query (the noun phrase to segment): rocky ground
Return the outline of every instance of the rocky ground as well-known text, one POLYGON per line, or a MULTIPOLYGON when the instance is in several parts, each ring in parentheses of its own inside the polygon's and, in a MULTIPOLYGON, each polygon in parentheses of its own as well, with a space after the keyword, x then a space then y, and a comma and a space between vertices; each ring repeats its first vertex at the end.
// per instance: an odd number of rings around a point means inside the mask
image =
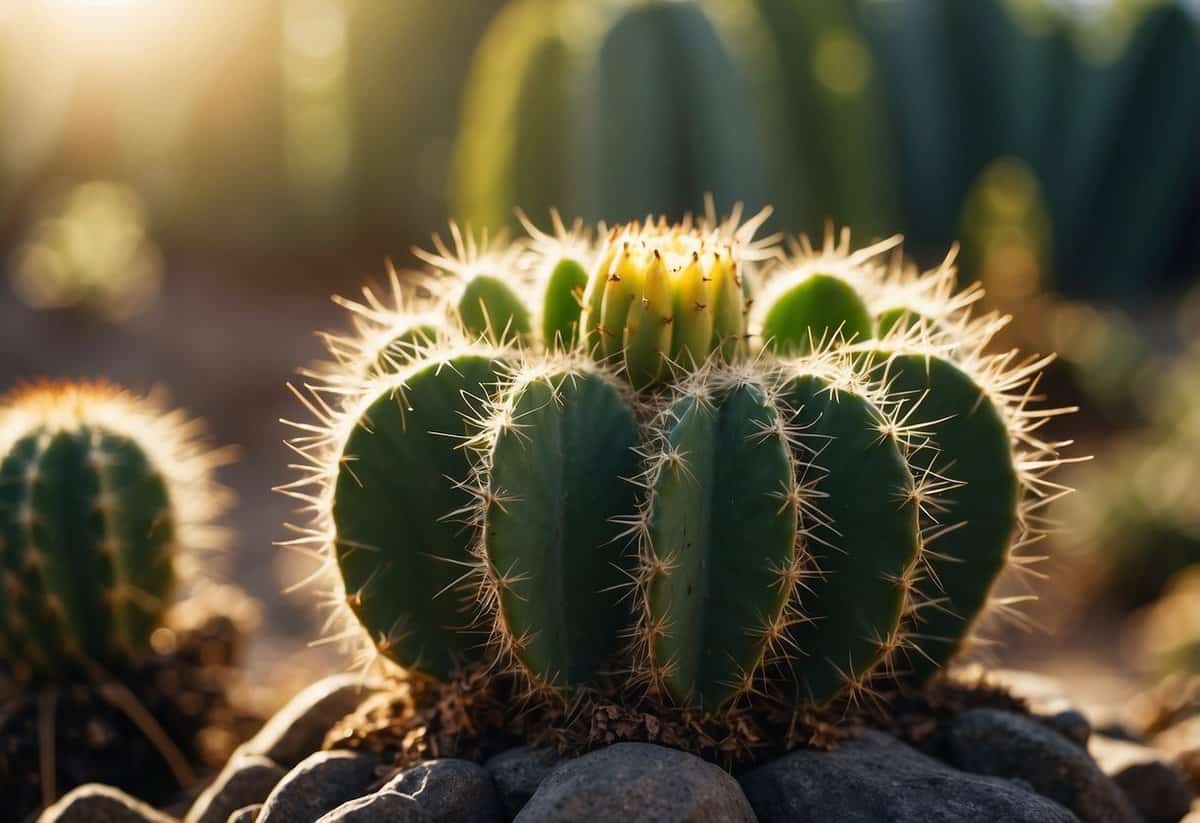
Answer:
POLYGON ((1053 821, 1093 823, 1200 823, 1200 801, 1194 801, 1194 787, 1200 779, 1200 703, 1178 683, 1167 685, 1133 711, 1102 713, 1073 706, 1048 680, 1011 672, 995 675, 1029 710, 978 706, 925 724, 897 725, 892 733, 866 728, 831 751, 803 750, 731 773, 692 755, 648 743, 619 743, 569 758, 545 749, 513 748, 479 763, 451 758, 436 759, 396 771, 372 752, 321 749, 331 728, 367 696, 368 691, 354 675, 331 676, 302 692, 235 753, 222 770, 199 794, 158 810, 113 789, 93 784, 76 789, 43 814, 43 823, 265 823, 407 821, 418 823, 474 821, 489 823, 684 821, 757 821, 761 823, 851 821, 1053 821))

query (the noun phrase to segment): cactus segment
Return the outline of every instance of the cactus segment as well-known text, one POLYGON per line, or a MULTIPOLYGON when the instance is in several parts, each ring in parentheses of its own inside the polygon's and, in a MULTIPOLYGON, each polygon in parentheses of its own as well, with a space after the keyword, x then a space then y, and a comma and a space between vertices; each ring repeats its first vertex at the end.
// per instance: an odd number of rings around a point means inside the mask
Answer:
POLYGON ((455 585, 471 562, 470 535, 446 516, 467 504, 470 496, 455 482, 468 476, 469 460, 455 437, 465 436, 464 416, 471 412, 468 398, 486 397, 488 386, 497 380, 500 364, 496 357, 471 352, 433 363, 422 362, 372 385, 338 456, 331 503, 335 557, 343 583, 346 602, 381 653, 402 666, 419 669, 439 679, 447 678, 456 667, 481 657, 486 638, 464 630, 469 622, 469 599, 455 585))
POLYGON ((39 385, 16 392, 0 414, 0 631, 10 649, 0 662, 26 674, 48 674, 89 661, 105 664, 132 659, 147 649, 151 633, 160 625, 176 585, 180 546, 197 549, 218 544, 221 537, 206 526, 206 521, 224 506, 224 496, 208 474, 219 458, 198 448, 195 427, 176 414, 161 415, 153 402, 134 398, 106 385, 39 385))
POLYGON ((836 337, 844 341, 866 340, 873 337, 873 323, 866 304, 852 285, 835 275, 816 272, 808 275, 777 296, 768 306, 761 331, 764 344, 772 350, 787 355, 804 355, 823 347, 836 337))
POLYGON ((671 346, 674 318, 673 313, 672 288, 664 261, 656 249, 643 274, 641 285, 641 296, 634 299, 627 314, 624 333, 624 358, 628 378, 635 388, 644 388, 657 382, 666 365, 666 358, 671 346))
POLYGON ((772 644, 784 636, 788 620, 785 612, 802 563, 793 464, 785 429, 785 415, 756 383, 745 383, 716 398, 686 391, 660 416, 661 431, 656 432, 659 452, 650 457, 647 479, 649 497, 644 510, 644 538, 640 547, 644 613, 640 632, 652 677, 676 703, 713 709, 751 690, 772 644))
POLYGON ((565 688, 588 683, 610 668, 631 615, 627 597, 623 603, 620 590, 630 579, 633 558, 622 556, 615 516, 633 509, 637 489, 626 479, 637 473, 638 428, 632 409, 611 377, 588 365, 550 362, 531 374, 520 374, 498 392, 492 424, 480 434, 484 463, 480 470, 483 530, 477 552, 485 567, 497 615, 496 637, 533 682, 565 688))
POLYGON ((730 364, 745 347, 747 302, 742 279, 738 275, 736 262, 726 257, 716 258, 710 274, 709 293, 713 302, 713 333, 714 343, 723 361, 730 364))
POLYGON ((664 220, 629 223, 613 231, 594 268, 583 303, 583 319, 588 351, 598 358, 624 367, 630 382, 640 390, 657 384, 677 366, 689 371, 701 366, 715 350, 728 362, 741 348, 745 333, 745 299, 737 269, 739 255, 761 253, 752 237, 770 212, 764 212, 738 227, 739 211, 729 223, 717 225, 714 218, 669 225, 664 220))
POLYGON ((796 423, 815 452, 810 480, 821 499, 819 515, 813 512, 804 525, 816 572, 800 602, 806 619, 791 626, 791 643, 804 654, 791 662, 800 701, 822 705, 846 689, 859 688, 898 643, 898 630, 907 601, 910 578, 920 551, 918 512, 913 493, 915 483, 892 422, 861 388, 801 365, 783 390, 787 404, 797 411, 796 423))
POLYGON ((463 329, 469 337, 484 338, 496 345, 527 340, 532 331, 532 320, 528 309, 519 295, 496 275, 477 274, 465 283, 457 305, 457 314, 463 329))
POLYGON ((543 299, 541 337, 549 349, 560 351, 574 350, 579 338, 581 299, 588 282, 588 274, 581 264, 573 259, 562 259, 553 267, 548 278, 543 299))
POLYGON ((939 508, 944 508, 939 538, 925 558, 930 585, 930 605, 917 613, 913 640, 919 651, 910 655, 913 674, 922 682, 940 669, 958 652, 972 624, 985 607, 993 584, 1004 566, 1018 525, 1020 485, 1009 433, 1003 417, 987 393, 960 368, 933 354, 875 352, 872 357, 880 378, 904 403, 920 402, 922 417, 931 421, 923 426, 932 436, 935 450, 921 449, 912 453, 917 472, 927 470, 936 453, 952 463, 954 485, 942 492, 939 508))

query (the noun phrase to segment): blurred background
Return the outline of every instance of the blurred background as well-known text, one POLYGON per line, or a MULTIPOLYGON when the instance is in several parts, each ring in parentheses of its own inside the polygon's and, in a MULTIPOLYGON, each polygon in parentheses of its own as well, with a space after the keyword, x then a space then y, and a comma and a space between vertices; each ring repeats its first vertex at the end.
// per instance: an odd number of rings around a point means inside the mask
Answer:
POLYGON ((931 266, 958 240, 963 283, 982 278, 992 307, 1016 315, 1003 343, 1062 355, 1043 389, 1057 402, 1082 408, 1055 431, 1098 459, 1072 467, 1066 481, 1081 490, 1053 510, 1062 525, 1026 633, 1002 626, 993 659, 1062 674, 1111 699, 1171 671, 1200 671, 1200 289, 1200 3, 1195 0, 116 0, 8 0, 0 5, 0 388, 37 376, 106 376, 137 389, 165 386, 174 402, 207 419, 217 441, 239 445, 242 459, 223 475, 239 494, 228 573, 263 599, 266 619, 249 664, 278 683, 344 665, 330 649, 309 646, 320 622, 308 595, 279 595, 311 570, 310 562, 275 548, 292 505, 270 488, 289 479, 281 417, 304 417, 284 383, 322 351, 314 330, 344 328, 347 318, 328 299, 380 279, 387 258, 412 266, 409 250, 454 218, 499 229, 519 205, 544 224, 550 207, 593 220, 698 210, 711 190, 720 206, 775 204, 772 229, 822 233, 827 220, 850 227, 861 242, 901 230, 916 261, 931 266))

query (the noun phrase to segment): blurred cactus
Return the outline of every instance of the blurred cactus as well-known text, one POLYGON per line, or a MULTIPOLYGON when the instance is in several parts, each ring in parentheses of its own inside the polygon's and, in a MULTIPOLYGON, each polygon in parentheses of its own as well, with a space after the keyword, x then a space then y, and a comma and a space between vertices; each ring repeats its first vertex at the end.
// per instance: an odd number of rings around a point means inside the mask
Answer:
POLYGON ((495 19, 479 49, 467 88, 454 172, 455 210, 463 217, 494 228, 510 221, 512 203, 522 203, 538 214, 555 205, 593 219, 615 220, 649 212, 678 216, 699 206, 705 192, 716 191, 725 206, 737 199, 763 206, 771 190, 798 191, 790 147, 795 139, 779 116, 786 104, 778 82, 779 68, 767 27, 751 6, 697 0, 690 2, 627 0, 515 0, 495 19))
POLYGON ((211 471, 221 454, 204 450, 196 424, 178 412, 162 413, 156 403, 102 384, 46 384, 19 390, 0 401, 0 542, 4 586, 0 586, 0 664, 21 677, 55 674, 82 665, 134 659, 146 650, 150 635, 161 623, 177 581, 192 574, 185 552, 219 545, 221 536, 210 521, 225 505, 225 494, 212 480, 211 471))
POLYGON ((1116 298, 1143 295, 1168 268, 1186 224, 1191 195, 1200 183, 1200 103, 1190 90, 1200 79, 1200 26, 1186 2, 1106 3, 1084 9, 1072 4, 999 0, 888 3, 862 0, 862 24, 876 60, 894 121, 903 180, 905 227, 910 243, 926 250, 945 246, 953 237, 965 207, 969 223, 978 204, 968 203, 969 192, 982 186, 999 158, 1016 158, 1041 183, 1054 254, 1046 260, 1057 288, 1067 295, 1116 298))
MULTIPOLYGON (((540 692, 639 684, 663 702, 714 710, 762 698, 807 706, 860 695, 884 674, 923 683, 963 648, 988 603, 1000 571, 1027 565, 1021 551, 1038 538, 1040 507, 1062 489, 1044 476, 1059 462, 1058 446, 1035 435, 1045 417, 1062 411, 1032 409, 1030 388, 1046 360, 985 351, 1002 318, 969 315, 978 290, 955 294, 952 259, 925 275, 883 258, 895 239, 852 253, 847 235, 816 250, 803 240, 786 256, 772 238, 754 240, 762 214, 743 224, 737 212, 729 219, 646 220, 589 236, 579 223, 480 254, 470 236, 426 259, 450 277, 415 280, 447 311, 435 337, 415 344, 390 373, 333 368, 307 401, 320 420, 294 442, 308 468, 286 491, 311 504, 315 519, 296 542, 319 548, 335 569, 335 599, 365 631, 365 651, 438 679, 497 664, 540 692), (530 321, 520 338, 477 327, 458 310, 462 285, 486 273, 523 298, 530 321), (845 306, 858 318, 846 336, 845 306)), ((358 334, 374 341, 390 323, 383 303, 368 296, 372 319, 358 334)), ((339 354, 375 350, 350 338, 332 338, 342 364, 374 361, 339 354)))

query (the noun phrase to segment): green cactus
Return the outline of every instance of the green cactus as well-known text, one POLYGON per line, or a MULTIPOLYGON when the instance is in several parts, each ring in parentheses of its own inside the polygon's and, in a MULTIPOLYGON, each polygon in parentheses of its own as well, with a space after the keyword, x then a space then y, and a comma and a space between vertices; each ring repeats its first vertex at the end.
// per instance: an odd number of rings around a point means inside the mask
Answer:
POLYGON ((726 204, 738 199, 763 205, 772 180, 784 182, 780 190, 794 190, 793 134, 780 116, 784 100, 769 29, 753 9, 704 0, 685 2, 632 0, 515 0, 498 14, 480 45, 464 95, 463 126, 454 159, 454 210, 478 225, 498 227, 510 221, 513 202, 540 213, 554 205, 594 220, 624 220, 648 210, 677 218, 700 205, 705 192, 716 191, 726 204))
POLYGON ((611 231, 597 256, 583 300, 584 343, 589 353, 601 360, 619 365, 635 388, 653 387, 677 368, 690 369, 704 362, 714 352, 729 361, 744 347, 746 307, 741 270, 755 261, 761 250, 751 239, 771 212, 766 210, 740 225, 740 212, 720 227, 712 219, 669 226, 665 220, 628 223, 611 231))
POLYGON ((440 289, 439 298, 448 311, 452 313, 462 331, 470 338, 485 338, 495 344, 522 343, 527 341, 533 333, 533 323, 525 282, 511 275, 524 272, 518 261, 521 250, 519 246, 507 244, 503 235, 491 240, 485 230, 478 239, 469 232, 463 233, 456 224, 451 224, 453 248, 448 247, 439 235, 433 235, 435 251, 413 250, 416 256, 434 268, 446 280, 448 276, 457 283, 453 290, 440 289))
POLYGON ((564 686, 586 684, 613 666, 622 631, 629 621, 629 607, 618 594, 631 566, 615 544, 621 530, 613 518, 634 508, 635 487, 625 479, 637 472, 638 425, 632 407, 617 379, 578 358, 551 359, 518 369, 494 394, 486 424, 472 443, 479 455, 473 491, 478 504, 479 542, 475 549, 484 577, 484 604, 495 613, 493 636, 536 682, 564 686))
MULTIPOLYGON (((338 570, 337 595, 367 632, 371 651, 442 680, 469 666, 514 672, 539 695, 639 685, 656 700, 716 712, 759 700, 818 706, 867 694, 881 675, 925 682, 964 647, 986 606, 1010 607, 990 594, 1002 569, 1024 567, 1019 551, 1037 539, 1038 508, 1062 490, 1043 475, 1059 462, 1057 448, 1034 435, 1048 412, 1030 407, 1031 386, 1046 359, 1023 361, 985 351, 1002 319, 969 313, 980 290, 954 291, 953 257, 926 275, 883 255, 899 243, 895 237, 854 252, 845 233, 816 249, 801 240, 783 260, 774 239, 752 240, 761 220, 709 216, 674 225, 648 219, 596 236, 562 223, 509 250, 493 249, 492 275, 543 308, 518 347, 463 341, 451 312, 436 344, 422 347, 396 372, 316 387, 323 422, 297 444, 313 466, 292 491, 316 504, 318 520, 305 539, 323 547, 338 570), (747 297, 736 274, 757 264, 765 271, 750 271, 763 298, 747 297), (853 334, 845 335, 847 305, 857 313, 853 334), (798 288, 821 276, 821 289, 798 288), (846 299, 828 301, 826 285, 846 299)), ((438 266, 459 276, 474 254, 466 237, 438 266)), ((451 305, 463 278, 425 281, 434 299, 451 305)), ((365 333, 391 326, 380 317, 365 333)))
POLYGON ((499 379, 504 352, 487 345, 461 342, 428 352, 399 371, 369 380, 341 409, 326 411, 338 437, 303 440, 296 448, 320 474, 322 530, 335 534, 331 548, 341 581, 339 598, 367 632, 373 649, 398 663, 443 678, 480 657, 486 638, 472 635, 461 608, 471 597, 457 586, 472 563, 471 534, 451 516, 471 501, 462 484, 470 465, 462 446, 472 402, 488 396, 487 386, 499 379))
POLYGON ((642 613, 636 635, 640 646, 637 666, 644 677, 677 702, 715 708, 737 696, 751 694, 770 659, 778 658, 795 610, 794 593, 805 572, 806 558, 798 512, 803 502, 799 471, 792 453, 790 412, 778 404, 774 391, 754 373, 707 368, 683 383, 652 425, 643 478, 646 494, 643 510, 631 525, 639 540, 639 574, 642 613))
POLYGON ((805 433, 814 452, 811 475, 812 491, 822 499, 810 528, 809 540, 815 574, 804 609, 805 619, 792 626, 790 641, 805 654, 790 664, 796 678, 801 701, 823 705, 848 686, 861 690, 879 665, 894 665, 892 654, 901 641, 901 619, 912 604, 910 597, 923 542, 918 516, 918 486, 907 461, 906 430, 890 413, 890 401, 880 388, 869 384, 849 365, 827 357, 794 365, 783 390, 790 406, 798 410, 796 425, 805 433))
POLYGON ((971 318, 969 308, 983 293, 977 286, 955 294, 953 254, 937 269, 921 276, 898 261, 888 267, 873 261, 888 241, 852 254, 845 236, 835 245, 830 238, 819 255, 807 246, 772 274, 761 309, 761 338, 767 348, 789 350, 778 342, 827 339, 830 328, 844 321, 839 302, 801 301, 805 294, 792 285, 810 280, 812 271, 829 270, 841 290, 854 289, 872 314, 873 338, 842 347, 900 403, 899 418, 907 419, 918 413, 926 446, 909 451, 910 466, 926 490, 937 490, 938 504, 922 506, 927 529, 938 543, 925 553, 908 636, 910 673, 925 681, 961 650, 988 604, 1003 610, 1013 603, 989 600, 993 584, 1004 567, 1024 568, 1030 562, 1018 553, 1037 539, 1036 511, 1066 491, 1042 476, 1059 463, 1058 450, 1062 444, 1044 442, 1033 434, 1046 418, 1072 409, 1036 410, 1029 403, 1033 383, 1050 358, 1015 361, 1012 354, 988 355, 985 347, 1006 320, 989 315, 971 318), (770 327, 766 320, 785 315, 795 325, 770 327), (785 304, 787 314, 778 310, 772 299, 785 304), (949 465, 949 478, 940 470, 949 465))
POLYGON ((146 651, 150 635, 161 623, 178 580, 196 571, 187 567, 186 551, 219 546, 222 534, 207 524, 226 504, 226 496, 210 476, 222 455, 205 451, 194 424, 177 413, 163 414, 155 401, 135 397, 105 384, 45 384, 18 391, 0 401, 0 635, 4 652, 0 664, 23 676, 51 676, 88 663, 104 665, 133 660, 146 651))

